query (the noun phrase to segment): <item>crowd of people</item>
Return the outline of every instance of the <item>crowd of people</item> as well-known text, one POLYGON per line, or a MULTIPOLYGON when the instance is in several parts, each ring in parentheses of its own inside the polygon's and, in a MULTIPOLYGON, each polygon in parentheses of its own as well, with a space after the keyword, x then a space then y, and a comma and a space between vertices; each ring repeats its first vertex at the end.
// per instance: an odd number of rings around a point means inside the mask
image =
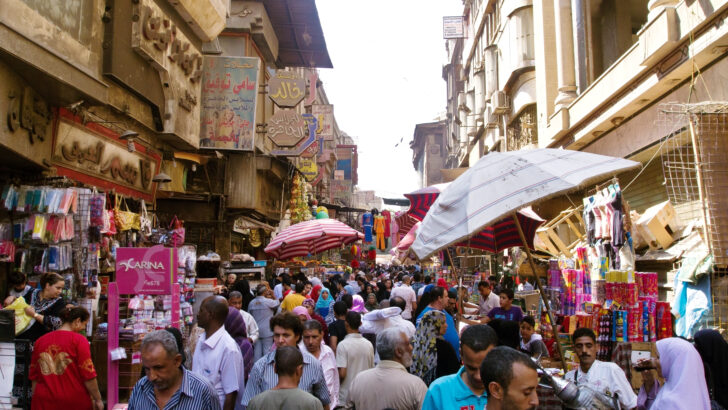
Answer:
MULTIPOLYGON (((536 321, 514 304, 514 290, 491 279, 478 282, 479 304, 457 303, 464 289, 450 288, 446 281, 401 268, 381 269, 332 276, 326 280, 283 274, 252 289, 245 279, 228 281, 220 294, 202 300, 195 326, 186 339, 174 328, 147 333, 141 344, 141 361, 145 371, 132 390, 128 409, 356 409, 536 409, 539 403, 536 358, 549 357, 549 349, 536 330, 536 321), (463 315, 466 308, 476 312, 471 316, 463 315)), ((676 337, 657 341, 657 356, 638 363, 644 382, 637 395, 619 365, 597 360, 597 337, 591 329, 581 328, 572 333, 572 341, 580 365, 565 375, 568 380, 617 399, 625 409, 728 408, 728 345, 716 330, 702 330, 695 335, 694 344, 676 337)), ((80 334, 90 318, 85 308, 66 305, 59 296, 64 285, 62 277, 49 273, 42 277, 39 289, 32 289, 20 278, 14 278, 6 305, 21 295, 30 302, 25 313, 35 321, 26 334, 34 343, 29 379, 33 382, 32 409, 80 408, 104 409, 87 340, 80 334)))

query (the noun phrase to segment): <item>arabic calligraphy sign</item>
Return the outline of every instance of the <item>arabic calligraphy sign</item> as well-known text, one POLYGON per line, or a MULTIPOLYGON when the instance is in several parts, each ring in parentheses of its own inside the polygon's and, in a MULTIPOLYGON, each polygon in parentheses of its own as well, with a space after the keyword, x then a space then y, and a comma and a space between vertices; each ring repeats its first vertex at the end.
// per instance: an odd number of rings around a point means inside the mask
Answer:
POLYGON ((316 132, 317 136, 322 137, 326 140, 334 140, 334 135, 333 124, 334 118, 333 109, 333 105, 329 104, 314 104, 312 107, 312 114, 318 119, 318 126, 316 132))
POLYGON ((319 174, 318 166, 316 162, 316 157, 312 158, 298 158, 296 162, 299 170, 303 175, 308 182, 313 182, 319 174))
POLYGON ((258 78, 260 59, 252 57, 213 57, 205 56, 202 86, 202 117, 200 135, 200 148, 242 150, 250 151, 254 148, 256 103, 258 90, 258 78))
POLYGON ((301 102, 305 96, 306 86, 305 79, 299 78, 295 72, 279 70, 277 70, 275 75, 268 80, 269 91, 268 95, 275 104, 283 108, 293 108, 301 102))
POLYGON ((74 122, 67 121, 63 116, 59 122, 52 152, 52 162, 57 166, 59 175, 66 175, 98 186, 117 189, 122 193, 150 199, 153 186, 152 177, 158 168, 159 158, 142 151, 143 147, 138 146, 137 151, 130 153, 123 142, 111 138, 74 122))
POLYGON ((268 120, 267 135, 277 146, 284 147, 291 147, 297 145, 308 133, 308 127, 304 118, 294 110, 279 110, 268 120))

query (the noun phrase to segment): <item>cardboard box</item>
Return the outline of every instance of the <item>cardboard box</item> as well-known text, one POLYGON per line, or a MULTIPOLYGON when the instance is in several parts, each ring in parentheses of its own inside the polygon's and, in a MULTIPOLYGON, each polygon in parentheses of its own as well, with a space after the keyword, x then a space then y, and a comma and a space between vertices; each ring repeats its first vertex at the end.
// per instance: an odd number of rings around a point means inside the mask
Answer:
POLYGON ((639 234, 647 243, 651 249, 655 249, 659 248, 666 249, 673 243, 673 238, 672 234, 681 228, 682 224, 669 200, 649 208, 645 211, 637 222, 636 227, 639 234))
MULTIPOLYGON (((656 343, 651 342, 631 342, 632 350, 632 356, 635 356, 634 352, 640 351, 641 352, 649 352, 651 357, 657 357, 656 343)), ((633 389, 639 389, 642 385, 642 379, 641 372, 636 371, 634 368, 635 362, 634 364, 630 358, 631 382, 633 389)), ((661 374, 659 376, 654 369, 653 374, 662 382, 661 374)))

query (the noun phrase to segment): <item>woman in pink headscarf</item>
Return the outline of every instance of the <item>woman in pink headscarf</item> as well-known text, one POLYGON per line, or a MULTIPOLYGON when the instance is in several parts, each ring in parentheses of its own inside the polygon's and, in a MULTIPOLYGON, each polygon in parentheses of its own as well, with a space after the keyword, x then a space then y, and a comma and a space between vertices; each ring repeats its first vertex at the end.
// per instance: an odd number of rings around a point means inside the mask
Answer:
POLYGON ((685 409, 710 410, 711 406, 701 358, 696 349, 688 342, 679 338, 668 338, 657 341, 658 358, 652 359, 654 366, 664 377, 665 383, 659 391, 651 408, 662 410, 678 410, 685 409))
POLYGON ((353 304, 351 309, 350 310, 355 312, 362 313, 367 313, 367 311, 365 308, 365 303, 363 299, 360 295, 356 294, 354 295, 353 296, 353 304))
POLYGON ((302 323, 306 321, 311 319, 311 317, 309 313, 307 308, 303 306, 297 306, 291 311, 301 319, 302 323))

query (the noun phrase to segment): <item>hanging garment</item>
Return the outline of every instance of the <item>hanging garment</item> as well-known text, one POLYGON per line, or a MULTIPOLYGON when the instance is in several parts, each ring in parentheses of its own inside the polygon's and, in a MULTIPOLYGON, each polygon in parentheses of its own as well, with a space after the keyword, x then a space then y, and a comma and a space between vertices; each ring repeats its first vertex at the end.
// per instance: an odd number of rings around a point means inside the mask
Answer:
POLYGON ((377 248, 381 250, 386 250, 386 244, 384 238, 385 226, 385 218, 381 216, 374 217, 374 230, 376 234, 377 238, 377 248))
POLYGON ((387 210, 382 210, 381 214, 384 219, 384 235, 386 238, 390 237, 391 233, 391 223, 392 221, 391 212, 387 210))
POLYGON ((369 212, 365 212, 361 218, 361 225, 364 231, 365 237, 364 241, 368 243, 372 242, 373 215, 369 212))
POLYGON ((622 193, 617 187, 615 196, 609 205, 613 211, 612 220, 612 242, 614 246, 621 247, 624 243, 624 233, 623 224, 624 214, 622 202, 622 193))

